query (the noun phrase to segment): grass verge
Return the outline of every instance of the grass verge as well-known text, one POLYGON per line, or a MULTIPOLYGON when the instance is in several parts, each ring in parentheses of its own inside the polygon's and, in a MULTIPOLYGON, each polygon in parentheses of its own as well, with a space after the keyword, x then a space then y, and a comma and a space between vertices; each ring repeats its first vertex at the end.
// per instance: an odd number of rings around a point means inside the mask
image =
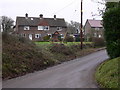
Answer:
POLYGON ((105 88, 118 88, 118 80, 119 76, 118 69, 118 62, 120 62, 120 57, 110 60, 108 60, 102 63, 98 68, 96 72, 95 77, 97 81, 100 86, 100 87, 105 88))

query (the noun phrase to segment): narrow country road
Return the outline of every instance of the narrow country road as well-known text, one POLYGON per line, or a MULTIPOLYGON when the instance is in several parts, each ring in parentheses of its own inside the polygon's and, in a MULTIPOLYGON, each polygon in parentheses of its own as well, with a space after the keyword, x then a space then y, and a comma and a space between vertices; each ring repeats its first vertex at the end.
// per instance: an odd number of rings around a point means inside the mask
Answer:
POLYGON ((97 88, 97 86, 95 82, 94 76, 95 70, 98 64, 99 64, 105 60, 109 58, 105 50, 102 50, 88 55, 71 61, 66 62, 62 64, 52 67, 49 68, 45 70, 36 72, 34 73, 28 74, 24 76, 13 79, 7 81, 3 81, 3 88, 97 88))

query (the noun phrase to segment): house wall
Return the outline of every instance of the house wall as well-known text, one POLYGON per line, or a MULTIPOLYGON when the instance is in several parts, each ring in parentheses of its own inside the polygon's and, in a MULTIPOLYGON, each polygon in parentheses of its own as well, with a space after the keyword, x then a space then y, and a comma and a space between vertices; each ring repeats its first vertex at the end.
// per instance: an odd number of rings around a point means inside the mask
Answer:
POLYGON ((91 34, 92 33, 91 29, 92 29, 89 23, 87 22, 89 21, 87 21, 84 28, 85 30, 85 40, 88 41, 90 37, 91 38, 92 37, 91 34))
POLYGON ((85 40, 87 41, 92 40, 92 38, 96 37, 100 38, 104 38, 104 29, 101 27, 99 27, 99 30, 94 29, 98 27, 91 27, 88 21, 87 21, 84 27, 85 31, 85 40), (101 37, 98 36, 101 35, 101 37), (96 35, 95 36, 95 34, 96 34, 96 35))
MULTIPOLYGON (((35 41, 43 41, 43 37, 49 34, 53 34, 56 30, 57 32, 57 27, 49 27, 49 30, 38 30, 38 27, 36 26, 30 26, 30 30, 24 30, 24 26, 19 26, 15 25, 18 26, 16 28, 18 35, 22 35, 22 37, 24 33, 26 35, 24 37, 28 39, 29 39, 29 35, 32 34, 32 40, 35 41), (41 34, 41 37, 39 38, 35 38, 35 34, 41 34)), ((62 33, 64 36, 67 29, 66 27, 65 28, 64 26, 60 32, 61 35, 62 33)))

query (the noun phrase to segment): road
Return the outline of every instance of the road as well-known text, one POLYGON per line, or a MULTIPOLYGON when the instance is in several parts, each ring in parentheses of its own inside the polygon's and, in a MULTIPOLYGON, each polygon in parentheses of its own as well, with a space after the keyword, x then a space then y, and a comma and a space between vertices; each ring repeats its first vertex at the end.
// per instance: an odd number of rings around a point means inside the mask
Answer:
POLYGON ((74 60, 63 63, 53 67, 51 67, 42 71, 38 71, 34 73, 28 74, 24 76, 9 80, 5 81, 3 81, 3 88, 97 88, 97 84, 96 84, 94 76, 95 70, 98 65, 105 60, 109 58, 105 50, 102 50, 88 55, 74 60))

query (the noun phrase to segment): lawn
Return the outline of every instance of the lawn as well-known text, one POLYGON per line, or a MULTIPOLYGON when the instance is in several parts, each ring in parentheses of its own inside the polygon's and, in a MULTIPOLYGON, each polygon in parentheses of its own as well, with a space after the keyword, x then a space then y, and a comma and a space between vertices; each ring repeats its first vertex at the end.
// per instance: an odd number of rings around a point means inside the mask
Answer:
POLYGON ((119 78, 118 69, 118 62, 120 62, 120 57, 110 60, 108 60, 101 64, 97 70, 96 75, 96 79, 99 84, 102 88, 118 88, 118 76, 119 78))

